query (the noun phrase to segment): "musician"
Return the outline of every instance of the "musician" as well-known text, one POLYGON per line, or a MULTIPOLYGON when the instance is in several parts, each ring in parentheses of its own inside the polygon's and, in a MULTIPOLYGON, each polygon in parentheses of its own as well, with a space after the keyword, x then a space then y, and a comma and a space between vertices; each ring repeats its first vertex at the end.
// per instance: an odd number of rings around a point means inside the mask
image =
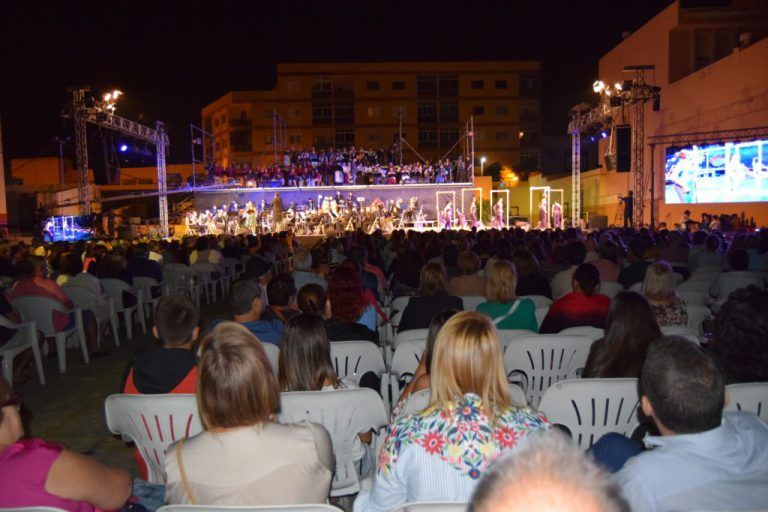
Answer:
POLYGON ((282 200, 278 192, 276 192, 273 198, 272 209, 272 217, 274 225, 275 231, 281 231, 282 228, 283 214, 282 200))

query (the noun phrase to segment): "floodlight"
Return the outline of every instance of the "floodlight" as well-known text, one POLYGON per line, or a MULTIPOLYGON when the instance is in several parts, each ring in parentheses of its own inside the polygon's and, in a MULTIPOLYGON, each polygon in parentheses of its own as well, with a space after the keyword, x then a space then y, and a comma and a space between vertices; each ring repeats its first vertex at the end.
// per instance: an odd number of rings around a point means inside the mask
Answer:
POLYGON ((482 156, 481 159, 481 163, 483 163, 484 164, 487 160, 488 159, 484 156, 482 156))
POLYGON ((109 102, 112 98, 112 94, 110 93, 106 93, 103 95, 103 99, 105 102, 109 102))
POLYGON ((122 144, 119 149, 120 149, 121 152, 126 152, 128 148, 129 147, 125 144, 122 144))
POLYGON ((614 85, 614 89, 616 89, 618 91, 622 91, 623 88, 621 83, 620 82, 616 82, 614 85))
POLYGON ((598 80, 593 83, 593 90, 596 94, 601 92, 606 88, 606 84, 601 80, 598 80))

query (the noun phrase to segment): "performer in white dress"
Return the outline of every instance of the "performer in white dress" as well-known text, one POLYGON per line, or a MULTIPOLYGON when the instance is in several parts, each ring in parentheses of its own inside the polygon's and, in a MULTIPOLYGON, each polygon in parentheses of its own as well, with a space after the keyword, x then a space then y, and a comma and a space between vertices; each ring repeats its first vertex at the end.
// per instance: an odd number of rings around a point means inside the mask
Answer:
POLYGON ((445 229, 451 229, 453 222, 453 208, 452 201, 448 200, 448 201, 442 210, 442 224, 445 229))
POLYGON ((503 198, 499 198, 497 202, 493 205, 493 217, 491 221, 491 227, 493 228, 500 229, 506 226, 506 223, 504 217, 504 207, 503 198))
POLYGON ((554 201, 552 205, 552 220, 553 226, 552 224, 553 229, 563 228, 563 224, 562 205, 558 201, 554 201))
POLYGON ((542 196, 541 200, 539 204, 539 226, 538 224, 539 229, 547 229, 549 226, 548 203, 546 197, 547 196, 542 196))

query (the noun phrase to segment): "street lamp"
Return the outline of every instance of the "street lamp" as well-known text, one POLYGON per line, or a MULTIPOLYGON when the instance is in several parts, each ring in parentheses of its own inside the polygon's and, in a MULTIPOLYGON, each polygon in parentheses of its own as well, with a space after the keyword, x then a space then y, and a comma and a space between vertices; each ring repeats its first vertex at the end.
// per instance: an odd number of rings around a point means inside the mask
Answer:
POLYGON ((481 176, 483 176, 484 170, 484 165, 487 159, 484 155, 480 158, 481 168, 481 176))

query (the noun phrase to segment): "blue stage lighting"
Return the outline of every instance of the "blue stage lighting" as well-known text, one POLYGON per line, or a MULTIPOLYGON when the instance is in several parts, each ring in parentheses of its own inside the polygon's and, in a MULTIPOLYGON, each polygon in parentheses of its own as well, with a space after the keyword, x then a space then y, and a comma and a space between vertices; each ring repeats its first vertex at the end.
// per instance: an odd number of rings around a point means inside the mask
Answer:
POLYGON ((608 134, 606 131, 602 131, 600 135, 601 135, 601 138, 607 138, 608 134))
POLYGON ((122 144, 119 148, 121 152, 126 152, 128 150, 128 146, 126 144, 122 144))

